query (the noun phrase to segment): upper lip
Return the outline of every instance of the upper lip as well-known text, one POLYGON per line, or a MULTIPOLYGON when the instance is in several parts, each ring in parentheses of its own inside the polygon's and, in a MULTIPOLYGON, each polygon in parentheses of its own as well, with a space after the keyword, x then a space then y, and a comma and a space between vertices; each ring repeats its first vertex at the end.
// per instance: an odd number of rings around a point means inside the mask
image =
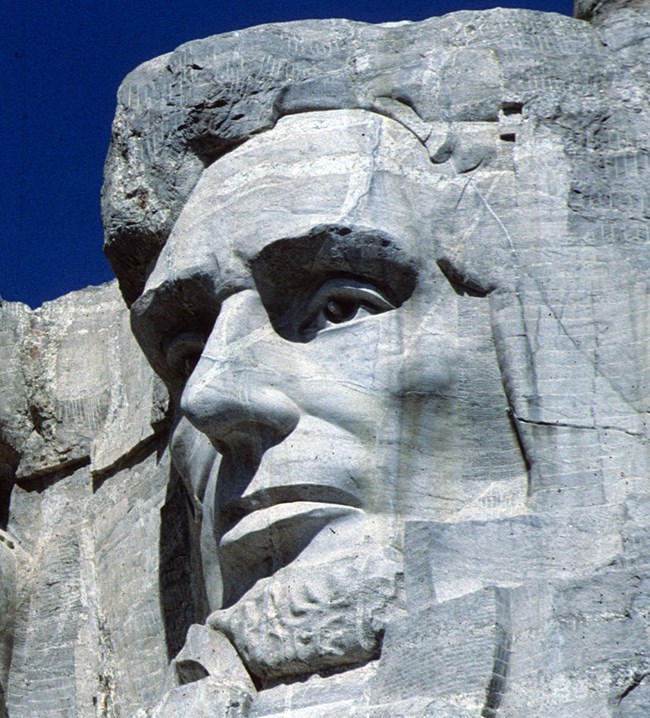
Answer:
POLYGON ((265 488, 245 496, 238 497, 229 501, 221 508, 219 513, 222 523, 222 535, 226 533, 245 517, 251 513, 282 504, 302 502, 312 502, 320 504, 328 504, 344 506, 358 509, 362 507, 362 503, 358 497, 345 490, 335 487, 318 484, 293 484, 265 488))

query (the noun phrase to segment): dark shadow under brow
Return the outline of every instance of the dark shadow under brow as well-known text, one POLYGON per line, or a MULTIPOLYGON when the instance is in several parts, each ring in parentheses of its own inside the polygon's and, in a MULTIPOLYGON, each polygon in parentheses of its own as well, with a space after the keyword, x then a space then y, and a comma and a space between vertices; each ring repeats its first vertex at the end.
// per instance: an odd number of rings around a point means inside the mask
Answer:
POLYGON ((396 241, 381 231, 363 227, 329 225, 316 227, 306 236, 280 239, 268 245, 249 263, 257 289, 271 319, 278 318, 290 311, 298 299, 316 290, 325 281, 334 275, 370 281, 383 291, 391 302, 399 306, 410 297, 415 287, 417 274, 413 261, 399 247, 396 241))
POLYGON ((207 337, 211 331, 220 309, 220 298, 214 274, 196 272, 190 275, 175 277, 154 288, 145 291, 131 306, 131 321, 134 334, 154 369, 164 378, 166 369, 165 354, 166 345, 181 332, 193 331, 198 332, 207 337))

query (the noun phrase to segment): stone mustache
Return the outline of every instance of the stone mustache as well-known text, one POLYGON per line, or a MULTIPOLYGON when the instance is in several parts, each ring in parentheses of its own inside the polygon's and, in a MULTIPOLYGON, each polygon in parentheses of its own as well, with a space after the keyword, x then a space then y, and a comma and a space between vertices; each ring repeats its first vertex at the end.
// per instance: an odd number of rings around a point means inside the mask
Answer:
MULTIPOLYGON (((462 12, 422 22, 374 26, 340 20, 271 25, 192 42, 131 72, 120 89, 102 196, 107 250, 129 308, 133 334, 170 397, 166 418, 158 417, 153 436, 160 457, 153 473, 167 492, 154 552, 160 583, 147 591, 163 606, 169 663, 151 658, 153 686, 137 691, 128 640, 115 639, 101 695, 102 715, 246 717, 310 716, 467 718, 586 715, 628 718, 650 715, 647 414, 650 401, 648 347, 648 183, 650 123, 647 100, 649 4, 577 4, 578 19, 520 10, 462 12)), ((94 470, 95 501, 119 484, 128 497, 146 461, 134 452, 94 470)), ((103 625, 118 622, 100 600, 103 625)), ((124 517, 107 522, 106 537, 126 522, 124 517)), ((19 522, 20 485, 11 505, 19 522)))

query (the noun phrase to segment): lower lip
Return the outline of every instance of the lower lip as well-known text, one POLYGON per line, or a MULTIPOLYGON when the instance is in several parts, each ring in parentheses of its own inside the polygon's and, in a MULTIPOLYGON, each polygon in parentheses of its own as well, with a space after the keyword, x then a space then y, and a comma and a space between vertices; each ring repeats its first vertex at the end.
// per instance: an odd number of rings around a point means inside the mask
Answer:
POLYGON ((268 508, 255 511, 245 516, 221 538, 220 547, 225 548, 259 532, 266 532, 273 527, 278 527, 285 522, 289 522, 293 524, 297 521, 303 521, 307 523, 317 522, 328 523, 335 519, 353 514, 363 514, 362 510, 349 506, 329 503, 305 501, 297 501, 288 503, 277 504, 268 508))

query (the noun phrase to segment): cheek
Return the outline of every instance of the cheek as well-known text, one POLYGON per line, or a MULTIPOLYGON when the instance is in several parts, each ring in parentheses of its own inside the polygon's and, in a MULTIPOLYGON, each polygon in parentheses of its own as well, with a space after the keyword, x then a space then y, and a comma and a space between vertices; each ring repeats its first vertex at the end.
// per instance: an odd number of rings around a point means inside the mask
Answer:
POLYGON ((382 372, 385 386, 393 396, 404 398, 412 396, 422 399, 429 397, 436 399, 445 399, 455 394, 458 382, 459 370, 462 358, 458 332, 457 309, 454 301, 443 307, 424 302, 415 302, 404 307, 400 314, 390 318, 383 333, 382 372))
POLYGON ((386 401, 390 395, 399 396, 410 393, 445 395, 455 385, 460 356, 460 344, 458 334, 457 308, 454 301, 443 308, 430 302, 410 302, 397 310, 324 331, 305 347, 305 352, 332 384, 361 390, 368 395, 383 396, 386 401))
POLYGON ((456 338, 448 334, 438 334, 434 335, 423 333, 422 335, 412 337, 406 345, 404 354, 387 362, 386 370, 391 394, 404 398, 411 396, 420 398, 445 399, 454 396, 457 390, 459 365, 461 358, 458 353, 456 338))
POLYGON ((389 433, 385 425, 394 423, 415 400, 419 406, 429 401, 445 403, 456 394, 461 362, 461 348, 457 332, 456 307, 453 301, 444 309, 429 302, 415 302, 398 310, 322 332, 311 342, 296 348, 304 367, 309 367, 289 390, 293 400, 300 405, 304 412, 342 426, 357 436, 374 440, 389 433))

